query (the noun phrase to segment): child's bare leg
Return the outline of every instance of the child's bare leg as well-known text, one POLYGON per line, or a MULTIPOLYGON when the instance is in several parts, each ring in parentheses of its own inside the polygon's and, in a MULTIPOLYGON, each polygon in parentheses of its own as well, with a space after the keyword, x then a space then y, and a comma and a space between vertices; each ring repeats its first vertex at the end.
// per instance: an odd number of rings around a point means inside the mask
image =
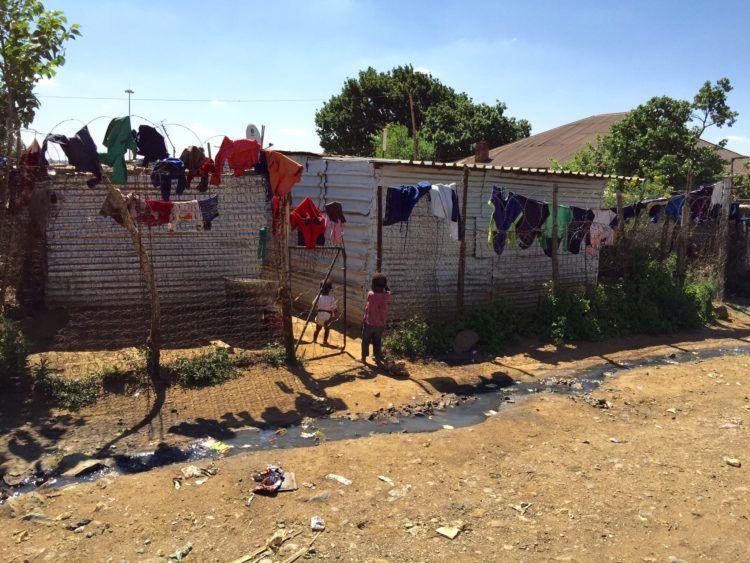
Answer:
POLYGON ((315 330, 314 331, 314 335, 313 342, 317 342, 317 339, 321 329, 321 326, 316 324, 315 330))
POLYGON ((330 325, 326 324, 323 329, 323 342, 324 344, 328 344, 330 329, 330 325))

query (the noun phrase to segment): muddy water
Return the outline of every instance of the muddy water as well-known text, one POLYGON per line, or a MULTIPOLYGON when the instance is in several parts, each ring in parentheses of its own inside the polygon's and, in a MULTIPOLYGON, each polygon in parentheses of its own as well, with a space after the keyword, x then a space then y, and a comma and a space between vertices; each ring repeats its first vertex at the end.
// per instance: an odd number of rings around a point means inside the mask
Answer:
POLYGON ((544 392, 582 395, 591 392, 608 379, 617 376, 618 372, 632 368, 684 363, 703 359, 750 354, 750 347, 707 349, 699 352, 687 352, 630 363, 605 364, 586 369, 571 376, 567 372, 564 379, 559 379, 553 375, 537 382, 518 382, 501 388, 491 382, 478 387, 473 399, 442 410, 435 410, 433 415, 402 415, 373 420, 338 418, 318 418, 308 426, 293 426, 282 430, 249 428, 236 430, 232 438, 223 441, 232 448, 220 455, 201 439, 183 448, 165 448, 150 452, 116 456, 112 467, 93 472, 85 476, 72 478, 52 477, 31 482, 12 489, 12 495, 22 494, 36 488, 43 480, 43 487, 57 487, 79 482, 92 481, 107 473, 133 474, 169 464, 190 462, 225 455, 234 455, 249 451, 262 451, 285 448, 313 447, 322 441, 344 440, 379 434, 400 433, 423 433, 437 431, 447 427, 462 428, 477 424, 534 394, 544 392))

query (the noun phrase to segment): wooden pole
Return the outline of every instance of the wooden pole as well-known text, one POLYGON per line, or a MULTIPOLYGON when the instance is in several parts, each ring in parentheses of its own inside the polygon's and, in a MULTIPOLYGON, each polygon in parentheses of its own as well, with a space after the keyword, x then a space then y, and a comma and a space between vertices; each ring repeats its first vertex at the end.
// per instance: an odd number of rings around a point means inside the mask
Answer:
POLYGON ((415 161, 419 160, 418 135, 412 95, 411 91, 407 92, 409 101, 410 110, 412 127, 413 147, 413 152, 412 159, 415 161))
POLYGON ((342 244, 341 250, 343 262, 343 317, 344 321, 343 326, 343 341, 342 350, 346 351, 348 322, 347 311, 347 259, 345 247, 342 244))
POLYGON ((689 196, 692 189, 693 177, 693 172, 691 168, 687 174, 685 189, 685 200, 683 204, 681 212, 680 227, 678 243, 677 272, 677 277, 680 284, 684 283, 686 277, 687 265, 687 252, 690 227, 690 213, 689 196))
POLYGON ((462 186, 463 190, 462 195, 461 211, 459 221, 459 258, 457 288, 457 311, 459 315, 464 313, 465 272, 466 252, 466 228, 469 182, 469 168, 464 165, 462 186))
POLYGON ((725 293, 727 266, 727 258, 729 254, 729 246, 730 242, 729 231, 729 214, 731 202, 731 196, 733 184, 733 178, 730 172, 730 176, 723 181, 721 185, 722 193, 721 207, 719 216, 718 233, 717 295, 716 297, 719 302, 724 302, 725 293))
POLYGON ((291 206, 291 195, 288 194, 282 197, 281 252, 280 292, 282 311, 282 327, 283 339, 286 355, 286 359, 289 364, 296 364, 296 358, 293 333, 292 318, 291 277, 289 242, 290 227, 289 222, 291 206))
POLYGON ((627 260, 625 256, 625 224, 623 206, 623 197, 621 181, 618 180, 616 192, 617 230, 617 245, 616 249, 618 254, 620 267, 621 269, 622 275, 627 276, 627 260))
POLYGON ((558 252, 558 185, 554 182, 552 192, 552 211, 553 215, 552 232, 551 245, 552 243, 552 290, 554 295, 557 294, 559 287, 559 275, 558 252))
POLYGON ((376 271, 379 272, 382 270, 382 242, 383 228, 382 191, 382 186, 378 185, 376 194, 377 198, 377 228, 376 251, 376 271))
POLYGON ((124 226, 129 234, 133 245, 138 256, 141 271, 145 281, 151 309, 150 328, 147 344, 149 349, 148 370, 153 381, 157 382, 160 378, 161 317, 160 310, 160 303, 152 264, 144 246, 141 235, 129 210, 124 196, 120 190, 112 185, 109 185, 109 193, 113 201, 120 212, 124 226))

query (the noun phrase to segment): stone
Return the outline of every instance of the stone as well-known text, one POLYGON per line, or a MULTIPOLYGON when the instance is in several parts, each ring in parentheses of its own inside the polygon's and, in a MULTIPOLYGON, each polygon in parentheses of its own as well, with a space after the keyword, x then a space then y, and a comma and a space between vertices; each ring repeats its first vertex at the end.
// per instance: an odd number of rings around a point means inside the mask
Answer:
POLYGON ((445 537, 451 540, 455 539, 461 531, 460 528, 456 527, 449 526, 447 527, 440 527, 436 529, 436 533, 445 537))
POLYGON ((459 332, 454 338, 453 345, 454 352, 461 354, 468 352, 474 348, 479 341, 479 335, 474 331, 466 329, 459 332))
POLYGON ((741 466, 741 462, 740 460, 736 458, 724 457, 724 460, 726 464, 732 467, 740 468, 741 466))

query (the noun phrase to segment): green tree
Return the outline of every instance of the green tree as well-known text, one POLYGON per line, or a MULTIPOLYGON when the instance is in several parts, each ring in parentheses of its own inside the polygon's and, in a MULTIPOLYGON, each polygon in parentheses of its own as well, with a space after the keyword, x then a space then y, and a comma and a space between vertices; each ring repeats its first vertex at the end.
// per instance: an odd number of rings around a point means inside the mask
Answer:
MULTIPOLYGON (((435 145, 437 160, 455 159, 471 154, 474 142, 484 139, 494 146, 512 141, 529 134, 530 126, 525 120, 517 121, 504 115, 506 106, 498 102, 494 107, 475 103, 464 93, 458 93, 431 75, 415 71, 411 65, 405 65, 381 73, 370 67, 360 72, 357 78, 347 79, 340 93, 330 98, 316 114, 315 120, 321 146, 326 152, 338 154, 371 156, 375 154, 374 138, 389 124, 399 124, 405 126, 410 137, 414 136, 412 121, 410 98, 413 102, 414 121, 418 139, 424 138, 435 145)), ((429 158, 421 153, 419 158, 429 158)))
MULTIPOLYGON (((408 160, 412 159, 413 153, 413 138, 409 133, 408 128, 404 125, 396 123, 392 123, 387 125, 384 129, 386 136, 386 151, 383 150, 383 132, 374 135, 372 140, 374 149, 374 155, 379 158, 388 158, 393 159, 408 160)), ((418 138, 418 151, 420 160, 435 160, 435 146, 422 136, 418 138)))
POLYGON ((51 78, 56 74, 56 70, 65 63, 65 43, 80 35, 79 25, 68 25, 67 20, 61 11, 54 10, 48 11, 40 0, 3 0, 0 7, 0 122, 5 143, 5 154, 10 154, 14 148, 19 134, 19 128, 30 124, 39 105, 39 101, 34 92, 35 85, 41 78, 51 78))
POLYGON ((728 107, 727 95, 732 89, 729 79, 723 78, 712 84, 707 81, 700 89, 692 101, 680 100, 668 97, 655 97, 631 111, 623 120, 614 124, 608 134, 598 139, 596 145, 591 145, 577 154, 562 167, 576 170, 647 178, 649 182, 645 185, 652 195, 659 195, 669 189, 684 189, 687 181, 688 171, 692 172, 694 185, 713 181, 725 171, 726 163, 718 153, 718 148, 726 145, 726 140, 715 146, 699 142, 702 136, 710 127, 730 126, 735 122, 737 114, 728 107))

